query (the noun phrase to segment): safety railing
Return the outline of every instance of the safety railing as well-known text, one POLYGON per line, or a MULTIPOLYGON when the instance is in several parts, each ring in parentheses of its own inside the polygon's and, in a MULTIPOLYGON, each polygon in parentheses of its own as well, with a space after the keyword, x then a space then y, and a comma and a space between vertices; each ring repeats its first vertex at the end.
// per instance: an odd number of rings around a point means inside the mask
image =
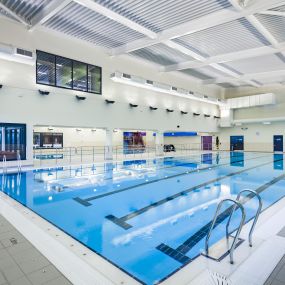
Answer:
MULTIPOLYGON (((241 196, 245 193, 250 193, 250 195, 257 197, 258 201, 258 207, 254 216, 253 222, 251 228, 249 232, 248 240, 249 242, 249 246, 252 247, 252 238, 253 232, 255 228, 256 224, 262 209, 262 200, 260 196, 256 191, 249 189, 245 189, 238 193, 236 200, 239 201, 240 201, 241 196)), ((231 221, 232 216, 235 210, 236 210, 236 206, 234 206, 229 217, 226 227, 226 234, 228 239, 229 237, 229 225, 231 221)))
MULTIPOLYGON (((80 164, 85 164, 101 162, 111 159, 117 161, 126 160, 149 159, 161 156, 184 156, 203 151, 201 144, 197 143, 193 143, 191 144, 174 144, 138 146, 127 146, 129 147, 121 146, 82 146, 74 147, 52 148, 34 148, 33 152, 34 164, 37 167, 43 167, 60 166, 80 164), (174 146, 171 148, 167 148, 169 145, 174 146)), ((209 151, 210 146, 203 146, 207 149, 204 151, 209 151)))
POLYGON ((231 246, 229 250, 230 256, 230 263, 232 264, 234 263, 233 259, 233 255, 240 233, 245 221, 245 212, 244 208, 241 203, 235 200, 231 199, 222 199, 224 200, 220 201, 217 207, 214 218, 211 225, 205 240, 205 251, 207 256, 209 256, 209 240, 211 236, 213 230, 215 226, 222 207, 225 202, 230 202, 233 204, 233 208, 236 210, 237 207, 241 210, 241 214, 242 214, 240 222, 233 241, 231 246))
POLYGON ((4 174, 8 173, 7 172, 7 160, 5 155, 3 155, 2 164, 2 172, 4 177, 4 174))

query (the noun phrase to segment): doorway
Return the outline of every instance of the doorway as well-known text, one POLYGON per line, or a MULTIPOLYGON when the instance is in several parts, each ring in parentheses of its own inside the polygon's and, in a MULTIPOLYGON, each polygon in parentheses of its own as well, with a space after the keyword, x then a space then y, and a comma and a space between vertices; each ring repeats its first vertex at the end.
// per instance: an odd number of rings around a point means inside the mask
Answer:
POLYGON ((231 136, 230 139, 230 150, 233 151, 240 150, 244 150, 244 136, 231 136))
POLYGON ((283 152, 283 135, 274 135, 273 138, 274 152, 283 152))

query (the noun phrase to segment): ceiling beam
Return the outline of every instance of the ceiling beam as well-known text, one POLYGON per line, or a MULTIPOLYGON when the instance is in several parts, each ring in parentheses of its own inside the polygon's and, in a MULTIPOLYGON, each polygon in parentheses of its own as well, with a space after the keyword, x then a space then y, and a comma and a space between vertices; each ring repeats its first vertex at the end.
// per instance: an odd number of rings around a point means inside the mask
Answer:
POLYGON ((204 80, 200 83, 207 85, 210 84, 214 84, 232 82, 243 81, 257 79, 272 78, 285 75, 285 70, 278 70, 276 71, 269 71, 258 73, 253 73, 242 75, 239 76, 235 78, 229 77, 221 77, 214 79, 204 80))
POLYGON ((32 18, 30 27, 29 28, 30 31, 34 30, 36 27, 42 25, 55 15, 65 7, 73 1, 71 0, 63 0, 65 1, 57 0, 52 0, 46 5, 42 11, 38 13, 32 18))
POLYGON ((125 26, 142 34, 143 34, 152 39, 156 39, 158 35, 154 32, 150 30, 119 14, 99 4, 92 0, 73 0, 76 2, 81 5, 86 7, 108 18, 125 26))
POLYGON ((0 2, 0 8, 7 12, 9 14, 18 21, 27 27, 29 26, 29 23, 25 20, 19 16, 14 12, 6 6, 0 2))
POLYGON ((188 22, 169 29, 165 30, 158 34, 158 38, 153 40, 147 39, 143 39, 137 40, 128 44, 123 45, 119 47, 112 49, 112 55, 118 55, 126 53, 153 45, 189 34, 191 34, 205 29, 232 21, 250 15, 285 4, 285 0, 272 0, 270 1, 259 1, 254 3, 241 11, 230 9, 225 9, 197 19, 188 22))
MULTIPOLYGON (((166 41, 163 43, 170 47, 175 49, 196 59, 203 63, 204 62, 206 61, 206 58, 197 53, 186 48, 170 40, 168 41, 166 41)), ((236 77, 240 75, 227 68, 219 64, 215 63, 209 65, 213 68, 231 76, 236 77)), ((260 87, 261 86, 254 82, 248 82, 248 81, 246 82, 256 87, 260 87)))
POLYGON ((268 10, 269 11, 265 11, 259 12, 259 14, 270 15, 277 16, 281 16, 285 17, 285 12, 278 11, 268 10))
POLYGON ((192 68, 200 68, 208 65, 214 63, 223 63, 252 58, 262 56, 275 54, 280 52, 280 50, 285 52, 285 41, 279 45, 279 50, 272 46, 267 46, 255 48, 250 49, 237 52, 234 52, 211 57, 208 58, 203 61, 197 60, 192 60, 166 66, 160 68, 160 71, 165 72, 169 72, 187 69, 192 68))

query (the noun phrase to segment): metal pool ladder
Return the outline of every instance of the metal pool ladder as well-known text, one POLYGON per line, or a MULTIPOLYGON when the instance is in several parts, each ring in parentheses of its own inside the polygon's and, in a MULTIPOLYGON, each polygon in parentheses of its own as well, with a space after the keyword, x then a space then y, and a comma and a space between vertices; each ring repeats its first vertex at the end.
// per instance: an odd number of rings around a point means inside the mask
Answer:
POLYGON ((222 206, 225 202, 229 202, 233 203, 233 209, 231 213, 231 215, 236 208, 239 208, 241 211, 242 215, 240 223, 235 235, 234 238, 233 242, 229 251, 230 253, 230 263, 233 264, 233 253, 235 249, 241 230, 244 224, 245 218, 245 212, 244 208, 241 203, 235 200, 231 199, 227 198, 229 199, 224 199, 221 201, 219 203, 216 210, 215 215, 213 220, 209 231, 206 237, 205 244, 205 248, 206 254, 208 257, 209 251, 209 240, 216 222, 222 206))
MULTIPOLYGON (((260 196, 256 191, 249 189, 245 189, 241 191, 238 193, 236 200, 237 201, 239 202, 242 195, 243 194, 248 192, 249 193, 252 195, 257 197, 259 205, 255 214, 254 218, 253 223, 250 230, 248 239, 249 243, 249 246, 252 247, 252 238, 253 232, 262 209, 262 200, 260 196)), ((226 233, 228 239, 229 237, 229 225, 233 214, 236 209, 236 205, 233 206, 235 207, 233 207, 227 223, 226 228, 226 233)))

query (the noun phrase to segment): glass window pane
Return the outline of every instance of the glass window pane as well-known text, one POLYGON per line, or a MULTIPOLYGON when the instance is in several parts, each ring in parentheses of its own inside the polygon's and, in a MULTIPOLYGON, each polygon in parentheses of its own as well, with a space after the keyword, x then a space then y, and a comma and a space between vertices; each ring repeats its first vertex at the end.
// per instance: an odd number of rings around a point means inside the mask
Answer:
POLYGON ((88 92, 97 93, 97 94, 101 94, 101 68, 96 66, 90 65, 88 65, 88 92))
POLYGON ((37 73, 36 75, 37 79, 37 83, 42 84, 50 85, 54 86, 55 84, 55 56, 44 52, 37 51, 37 73))
POLYGON ((87 64, 82 63, 77 61, 73 61, 73 89, 83 91, 87 91, 87 64))
POLYGON ((65 58, 57 56, 56 59, 56 86, 60 87, 69 88, 71 89, 72 87, 72 60, 65 58))

